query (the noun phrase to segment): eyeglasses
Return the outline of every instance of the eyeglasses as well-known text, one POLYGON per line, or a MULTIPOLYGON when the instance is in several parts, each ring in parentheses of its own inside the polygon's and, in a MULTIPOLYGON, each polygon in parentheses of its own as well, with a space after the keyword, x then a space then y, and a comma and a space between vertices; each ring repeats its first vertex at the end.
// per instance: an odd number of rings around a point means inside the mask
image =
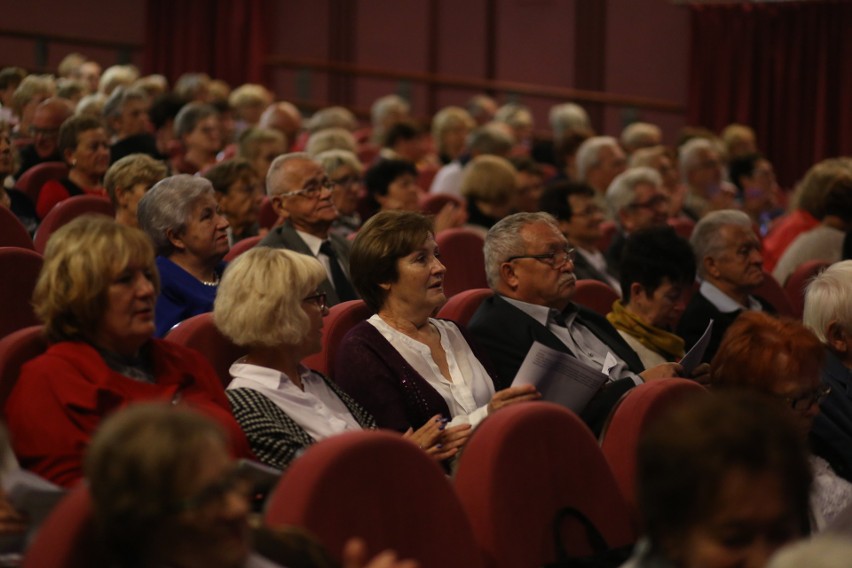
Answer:
POLYGON ((306 302, 312 302, 316 304, 321 310, 327 309, 327 296, 325 293, 318 292, 306 297, 301 301, 306 302))
POLYGON ((301 196, 310 199, 317 199, 322 193, 323 189, 331 191, 333 187, 333 183, 327 178, 323 178, 322 180, 312 180, 303 189, 283 193, 279 195, 286 197, 301 196))
POLYGON ((563 267, 569 262, 574 262, 576 255, 576 250, 572 248, 567 248, 560 251, 550 253, 534 255, 517 255, 507 258, 505 262, 509 262, 520 259, 534 259, 544 263, 550 266, 554 269, 559 269, 563 267))
POLYGON ((342 187, 344 189, 349 189, 356 185, 361 184, 363 180, 360 176, 354 175, 343 177, 335 180, 331 180, 331 184, 342 187))
POLYGON ((206 487, 191 497, 180 502, 177 507, 178 511, 200 510, 223 507, 227 496, 231 493, 235 493, 246 499, 250 499, 254 491, 254 487, 245 471, 235 467, 218 481, 206 487))
POLYGON ((809 392, 795 397, 782 397, 794 411, 802 412, 811 408, 814 404, 818 404, 828 396, 831 392, 831 386, 823 384, 809 392))
POLYGON ((638 202, 631 204, 630 207, 636 209, 643 208, 652 209, 656 209, 662 206, 667 206, 669 202, 669 198, 665 195, 659 194, 645 202, 640 203, 638 202))

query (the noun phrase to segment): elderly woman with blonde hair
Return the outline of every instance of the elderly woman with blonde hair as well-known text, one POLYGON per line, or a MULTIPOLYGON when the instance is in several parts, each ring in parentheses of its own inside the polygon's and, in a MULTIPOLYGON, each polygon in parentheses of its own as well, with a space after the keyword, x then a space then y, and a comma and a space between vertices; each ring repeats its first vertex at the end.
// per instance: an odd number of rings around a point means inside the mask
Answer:
POLYGON ((241 457, 250 455, 245 438, 234 420, 214 370, 200 354, 181 346, 154 339, 154 306, 159 285, 152 246, 144 233, 102 216, 83 216, 60 228, 49 240, 44 257, 44 264, 33 295, 33 303, 50 345, 46 352, 25 364, 4 409, 14 448, 22 466, 57 484, 69 486, 82 476, 82 456, 103 417, 131 403, 142 400, 157 400, 190 405, 217 420, 231 435, 232 451, 241 457))
MULTIPOLYGON (((377 427, 373 417, 331 381, 301 364, 302 359, 321 350, 323 318, 327 313, 326 297, 316 289, 326 276, 321 264, 314 258, 284 249, 261 247, 245 252, 226 270, 214 308, 216 326, 235 343, 248 348, 248 353, 229 368, 233 379, 226 390, 232 409, 257 457, 270 466, 283 469, 305 449, 317 441, 342 432, 377 427)), ((445 428, 446 420, 434 416, 416 432, 410 430, 405 435, 438 460, 453 456, 467 438, 469 427, 445 428)))
POLYGON ((167 171, 165 164, 145 154, 136 153, 124 157, 113 163, 107 171, 104 180, 104 185, 116 211, 116 221, 121 224, 138 228, 137 207, 139 202, 147 191, 155 184, 166 177, 167 171))
POLYGON ((465 168, 461 186, 461 194, 467 200, 468 212, 468 227, 481 233, 483 237, 496 222, 510 214, 516 206, 517 192, 517 170, 507 159, 492 155, 482 155, 473 159, 465 168))

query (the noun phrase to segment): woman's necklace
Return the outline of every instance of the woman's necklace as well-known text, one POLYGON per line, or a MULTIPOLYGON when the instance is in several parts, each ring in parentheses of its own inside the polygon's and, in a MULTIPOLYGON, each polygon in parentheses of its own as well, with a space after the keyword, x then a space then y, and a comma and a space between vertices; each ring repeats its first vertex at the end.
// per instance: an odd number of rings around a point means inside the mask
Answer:
POLYGON ((208 286, 214 287, 219 285, 220 279, 220 278, 218 273, 214 273, 214 278, 212 281, 208 281, 201 279, 200 281, 203 285, 208 286))

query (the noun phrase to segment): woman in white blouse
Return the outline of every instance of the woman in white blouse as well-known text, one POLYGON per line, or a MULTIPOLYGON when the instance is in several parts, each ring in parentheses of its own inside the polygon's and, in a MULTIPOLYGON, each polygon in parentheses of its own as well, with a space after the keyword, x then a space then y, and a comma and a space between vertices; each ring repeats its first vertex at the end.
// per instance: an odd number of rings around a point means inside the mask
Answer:
POLYGON ((497 378, 489 371, 461 328, 451 321, 433 319, 433 315, 446 301, 442 286, 446 267, 440 262, 430 220, 419 213, 388 211, 379 213, 366 222, 355 239, 350 259, 350 272, 356 291, 377 314, 351 329, 338 349, 335 382, 374 416, 379 426, 400 431, 420 427, 437 413, 450 420, 449 425, 466 424, 474 426, 490 413, 506 405, 540 397, 533 386, 502 388, 511 377, 497 378))
MULTIPOLYGON (((327 312, 325 295, 316 291, 326 272, 315 258, 283 249, 258 247, 243 254, 230 265, 223 276, 214 306, 214 319, 218 328, 235 343, 249 348, 248 354, 233 364, 229 370, 233 378, 226 391, 234 415, 247 437, 253 451, 260 461, 282 470, 308 446, 317 441, 342 432, 377 427, 373 417, 324 376, 301 365, 300 361, 321 349, 323 317, 327 312)), ((432 416, 415 432, 409 430, 404 434, 439 461, 455 454, 468 436, 469 428, 446 428, 446 421, 439 416, 432 416)))

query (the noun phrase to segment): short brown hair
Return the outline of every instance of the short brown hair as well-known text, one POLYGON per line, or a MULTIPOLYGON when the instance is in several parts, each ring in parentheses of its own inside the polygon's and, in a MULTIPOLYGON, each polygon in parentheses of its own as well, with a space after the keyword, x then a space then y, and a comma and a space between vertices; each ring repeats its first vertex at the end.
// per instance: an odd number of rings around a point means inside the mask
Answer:
POLYGON ((387 292, 380 285, 398 281, 397 260, 416 250, 433 231, 432 221, 427 217, 417 212, 399 211, 383 211, 370 218, 358 232, 353 244, 350 259, 350 269, 352 282, 358 293, 372 310, 377 311, 382 307, 386 299, 387 292))
POLYGON ((227 195, 231 186, 236 182, 246 176, 258 178, 258 176, 251 164, 247 160, 240 158, 234 158, 215 165, 204 173, 203 177, 210 181, 215 191, 220 194, 227 195))
POLYGON ((92 337, 107 307, 109 287, 116 275, 130 264, 139 264, 151 272, 156 294, 159 289, 153 246, 147 236, 140 230, 119 224, 109 217, 97 215, 84 215, 73 220, 55 232, 48 241, 44 256, 44 263, 33 294, 33 302, 36 314, 44 322, 46 335, 51 341, 78 340, 92 337))
POLYGON ((104 123, 98 118, 88 115, 76 115, 69 118, 63 122, 60 128, 58 138, 58 146, 60 154, 64 160, 66 151, 76 149, 78 144, 80 135, 84 132, 97 129, 105 129, 104 123))

